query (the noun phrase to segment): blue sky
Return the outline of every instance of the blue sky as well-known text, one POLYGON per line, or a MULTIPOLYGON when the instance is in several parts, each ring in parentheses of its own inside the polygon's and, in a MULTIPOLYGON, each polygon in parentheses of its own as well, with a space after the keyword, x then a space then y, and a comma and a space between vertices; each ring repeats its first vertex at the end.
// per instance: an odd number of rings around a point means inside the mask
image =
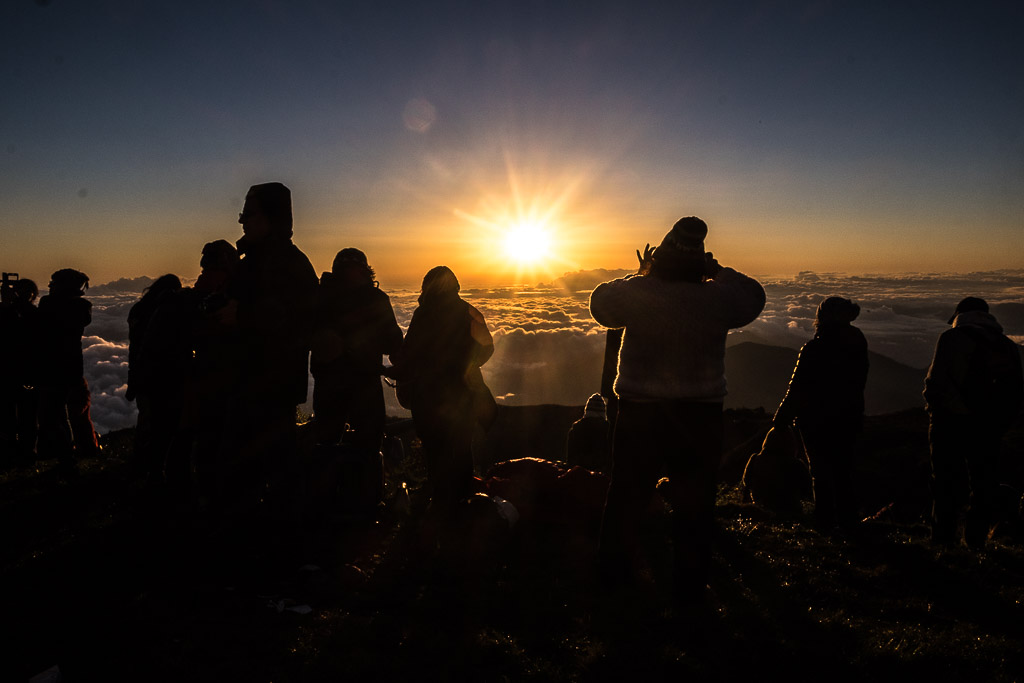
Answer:
POLYGON ((297 242, 321 271, 342 246, 363 247, 384 282, 411 283, 432 266, 445 261, 468 280, 519 276, 545 280, 570 269, 631 266, 633 249, 659 239, 679 215, 700 214, 712 228, 706 245, 725 261, 752 273, 791 273, 807 269, 865 272, 976 270, 1019 266, 1024 196, 1024 64, 1018 45, 1024 19, 1020 3, 723 2, 583 3, 76 2, 7 2, 0 12, 6 35, 0 50, 0 217, 6 268, 41 280, 61 266, 80 267, 99 281, 171 271, 194 277, 203 242, 240 236, 235 219, 248 185, 278 179, 293 187, 297 242), (538 215, 548 220, 556 248, 527 271, 500 258, 500 234, 519 218, 538 215))

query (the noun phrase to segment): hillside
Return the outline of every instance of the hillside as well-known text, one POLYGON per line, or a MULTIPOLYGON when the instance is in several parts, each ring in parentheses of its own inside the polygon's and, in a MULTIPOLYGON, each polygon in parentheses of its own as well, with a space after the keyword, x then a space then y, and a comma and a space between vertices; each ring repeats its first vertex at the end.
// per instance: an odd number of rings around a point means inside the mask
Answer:
MULTIPOLYGON (((797 350, 751 342, 742 342, 726 348, 726 364, 729 394, 726 399, 726 408, 752 408, 761 407, 772 413, 784 397, 798 354, 797 350)), ((921 394, 926 371, 908 366, 876 353, 869 351, 870 367, 865 395, 866 412, 870 415, 878 415, 924 406, 921 394)))
MULTIPOLYGON (((0 472, 0 515, 17 523, 0 526, 0 585, 8 633, 0 642, 0 680, 24 680, 57 664, 65 680, 219 681, 226 680, 471 680, 475 681, 748 680, 770 670, 785 671, 786 680, 1016 680, 1024 666, 1024 554, 1020 524, 1004 523, 987 553, 939 552, 927 544, 927 419, 921 409, 868 418, 856 473, 863 513, 885 510, 853 536, 826 536, 812 530, 808 504, 796 518, 783 518, 741 501, 735 465, 722 468, 712 573, 715 613, 702 634, 687 637, 664 611, 669 561, 666 510, 653 508, 642 540, 649 553, 648 580, 635 592, 610 601, 593 576, 596 531, 567 537, 559 524, 493 538, 481 527, 459 540, 458 563, 423 553, 417 524, 423 513, 423 468, 409 420, 391 423, 390 431, 404 440, 408 456, 391 467, 387 505, 374 517, 332 514, 298 528, 269 525, 208 527, 142 484, 131 464, 132 429, 105 436, 103 458, 81 462, 79 478, 61 479, 50 461, 0 472), (412 493, 411 517, 397 505, 401 481, 412 493)), ((480 472, 494 459, 523 455, 556 455, 580 407, 502 407, 496 424, 481 444, 480 472)), ((727 440, 735 463, 754 450, 770 418, 764 411, 727 411, 727 440)), ((1023 483, 1024 427, 1019 422, 1006 442, 1004 480, 1023 483)))

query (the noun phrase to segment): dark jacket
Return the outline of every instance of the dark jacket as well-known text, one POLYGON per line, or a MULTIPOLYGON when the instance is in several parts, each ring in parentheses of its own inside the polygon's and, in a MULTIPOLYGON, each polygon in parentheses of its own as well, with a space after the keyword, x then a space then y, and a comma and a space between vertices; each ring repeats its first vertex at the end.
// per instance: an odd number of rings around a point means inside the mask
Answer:
POLYGON ((493 342, 483 317, 473 306, 464 301, 456 294, 424 301, 421 296, 420 304, 414 313, 404 341, 395 363, 392 376, 411 385, 409 401, 415 413, 418 406, 459 401, 480 390, 486 391, 479 369, 494 352, 493 342))
POLYGON ((354 289, 343 289, 331 273, 324 273, 319 287, 314 322, 311 370, 314 377, 319 378, 329 375, 366 375, 379 376, 382 368, 382 356, 396 354, 402 345, 403 333, 398 324, 388 295, 372 284, 354 289))
POLYGON ((0 304, 0 383, 4 386, 34 386, 37 380, 39 365, 38 330, 39 310, 29 302, 16 301, 11 303, 0 304))
POLYGON ((980 311, 969 311, 956 315, 952 328, 940 335, 926 378, 924 394, 927 410, 933 418, 968 417, 990 422, 1003 429, 1015 419, 1020 409, 1022 397, 1022 373, 1019 347, 1003 334, 1002 327, 991 314, 980 311))
POLYGON ((785 396, 775 416, 776 423, 789 423, 795 418, 799 426, 829 426, 858 429, 863 425, 864 405, 864 393, 869 365, 866 341, 860 329, 845 323, 820 324, 813 338, 802 347, 785 396))
POLYGON ((79 294, 49 294, 42 297, 38 306, 40 366, 40 383, 45 386, 76 384, 80 382, 84 374, 82 343, 83 329, 91 323, 91 303, 79 294))
POLYGON ((247 400, 268 400, 296 405, 306 400, 308 384, 308 359, 313 315, 318 279, 306 255, 286 238, 279 237, 253 245, 246 245, 236 275, 229 288, 229 296, 238 301, 237 316, 241 352, 242 394, 247 400))

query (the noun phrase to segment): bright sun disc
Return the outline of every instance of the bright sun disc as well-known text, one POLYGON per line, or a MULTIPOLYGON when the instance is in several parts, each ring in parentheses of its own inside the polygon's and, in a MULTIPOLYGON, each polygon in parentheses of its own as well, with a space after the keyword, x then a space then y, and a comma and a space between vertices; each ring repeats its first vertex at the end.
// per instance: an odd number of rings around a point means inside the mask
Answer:
POLYGON ((504 246, 506 254, 510 259, 523 263, 533 263, 541 260, 547 256, 550 245, 550 237, 548 233, 542 226, 532 223, 522 223, 509 229, 504 238, 504 246))

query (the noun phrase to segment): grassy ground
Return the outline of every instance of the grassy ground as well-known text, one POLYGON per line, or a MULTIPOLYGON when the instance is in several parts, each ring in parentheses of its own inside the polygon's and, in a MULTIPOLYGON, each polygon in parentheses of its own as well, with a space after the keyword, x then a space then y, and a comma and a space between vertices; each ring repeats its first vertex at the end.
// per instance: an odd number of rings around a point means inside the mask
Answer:
MULTIPOLYGON (((713 576, 715 614, 697 635, 682 629, 666 611, 667 517, 653 517, 648 532, 650 579, 628 594, 603 595, 593 577, 593 538, 563 538, 556 528, 510 539, 495 553, 467 552, 439 557, 422 552, 417 521, 423 472, 415 453, 392 470, 392 481, 405 480, 413 493, 411 518, 394 503, 396 485, 389 490, 389 506, 373 518, 336 514, 300 531, 263 523, 220 530, 166 511, 158 495, 142 486, 129 467, 131 432, 107 435, 103 458, 80 463, 81 477, 64 481, 49 463, 0 474, 3 620, 6 634, 0 641, 0 680, 22 680, 58 664, 65 680, 244 681, 367 680, 619 680, 639 677, 726 680, 770 674, 788 679, 889 680, 927 676, 940 680, 1019 680, 1024 663, 1019 645, 1024 629, 1024 551, 1013 535, 999 534, 983 555, 961 550, 940 552, 927 544, 927 529, 912 508, 913 494, 852 536, 832 537, 813 532, 808 513, 788 520, 742 502, 737 487, 725 483, 720 490, 713 576)), ((877 423, 867 437, 908 427, 898 421, 877 423)))

